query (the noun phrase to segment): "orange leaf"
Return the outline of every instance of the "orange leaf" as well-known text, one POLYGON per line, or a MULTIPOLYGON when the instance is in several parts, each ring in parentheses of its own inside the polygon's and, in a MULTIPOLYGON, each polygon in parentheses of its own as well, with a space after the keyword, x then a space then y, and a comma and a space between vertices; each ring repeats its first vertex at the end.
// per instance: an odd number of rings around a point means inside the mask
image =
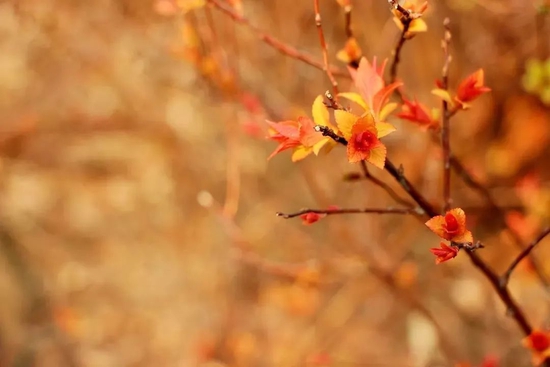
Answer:
POLYGON ((436 256, 436 264, 440 264, 441 263, 452 259, 457 256, 458 252, 458 249, 452 246, 449 246, 442 242, 441 242, 439 248, 432 248, 431 247, 430 252, 436 256))

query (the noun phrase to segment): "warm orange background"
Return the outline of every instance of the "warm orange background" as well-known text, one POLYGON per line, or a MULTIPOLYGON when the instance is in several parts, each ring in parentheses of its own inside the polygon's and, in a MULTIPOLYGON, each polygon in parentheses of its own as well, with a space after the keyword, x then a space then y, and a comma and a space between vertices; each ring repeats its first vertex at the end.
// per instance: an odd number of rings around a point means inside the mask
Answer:
MULTIPOLYGON (((268 162, 266 158, 276 145, 263 139, 266 118, 278 121, 309 112, 314 98, 330 87, 324 72, 278 53, 214 8, 202 8, 171 16, 160 15, 154 1, 13 0, 0 2, 0 349, 0 365, 53 367, 186 366, 449 366, 448 357, 478 366, 485 355, 494 354, 508 367, 529 366, 529 353, 521 347, 521 334, 485 280, 463 256, 437 267, 428 249, 439 242, 415 217, 333 216, 307 227, 296 220, 276 218, 274 212, 326 206, 355 207, 395 205, 383 191, 367 182, 343 182, 342 176, 359 168, 346 162, 342 149, 292 165, 286 152, 268 162), (243 107, 242 91, 257 110, 243 107), (256 128, 260 137, 249 136, 256 128)), ((521 205, 513 183, 531 171, 540 176, 542 188, 535 188, 536 218, 543 225, 550 208, 545 200, 550 124, 547 106, 522 90, 521 79, 528 57, 548 58, 548 28, 531 1, 502 1, 448 0, 431 2, 425 18, 430 30, 405 44, 399 71, 408 93, 433 108, 439 103, 430 93, 442 67, 441 39, 443 18, 449 16, 453 35, 451 85, 482 66, 492 92, 476 101, 472 109, 452 119, 452 149, 473 174, 488 185, 500 204, 521 205)), ((243 13, 254 25, 321 60, 312 1, 244 0, 243 13)), ((403 166, 407 175, 432 202, 441 201, 441 152, 427 135, 406 121, 391 120, 400 129, 387 140, 390 159, 403 166)), ((482 254, 500 273, 518 252, 495 214, 484 209, 485 201, 456 178, 452 187, 455 206, 476 207, 468 218, 475 237, 487 245, 482 254)), ((385 0, 354 1, 353 27, 366 57, 389 57, 399 34, 385 0)), ((535 327, 548 323, 548 296, 527 266, 519 267, 510 286, 535 327)), ((336 1, 322 0, 321 11, 332 63, 345 67, 333 56, 344 45, 343 14, 336 1)), ((550 240, 541 243, 536 253, 549 275, 550 240)), ((400 190, 385 172, 372 169, 375 175, 400 190)), ((528 240, 534 236, 525 223, 518 224, 528 240)), ((349 80, 341 79, 341 90, 349 89, 349 80)))

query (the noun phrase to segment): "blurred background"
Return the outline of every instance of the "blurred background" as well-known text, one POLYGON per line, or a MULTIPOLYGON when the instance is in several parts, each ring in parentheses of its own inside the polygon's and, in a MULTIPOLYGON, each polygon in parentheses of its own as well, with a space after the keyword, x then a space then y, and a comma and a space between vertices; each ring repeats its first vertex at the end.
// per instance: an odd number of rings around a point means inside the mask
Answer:
MULTIPOLYGON (((80 2, 65 0, 4 0, 0 8, 0 366, 81 367, 162 366, 346 366, 399 367, 488 366, 492 357, 505 367, 530 366, 530 353, 521 346, 522 335, 486 281, 464 255, 437 267, 429 250, 440 242, 416 217, 354 215, 330 216, 308 227, 299 220, 275 217, 277 211, 292 212, 303 208, 396 206, 389 195, 369 181, 343 179, 361 171, 346 161, 343 148, 293 165, 287 152, 266 160, 277 144, 266 140, 266 119, 277 121, 310 114, 312 101, 331 86, 323 72, 271 48, 246 24, 239 24, 218 9, 195 0, 131 0, 80 2)), ((451 88, 480 67, 492 92, 479 98, 470 110, 458 114, 452 121, 452 149, 469 172, 487 187, 497 203, 509 209, 504 216, 455 175, 452 182, 453 205, 465 208, 470 229, 487 246, 479 253, 500 273, 549 220, 550 202, 548 159, 550 86, 549 35, 544 3, 520 0, 432 0, 424 17, 429 29, 405 44, 398 73, 406 92, 431 108, 440 102, 430 93, 441 74, 443 18, 450 17, 452 36, 451 88)), ((218 0, 260 30, 322 61, 312 1, 218 0)), ((427 133, 411 123, 391 117, 398 130, 386 140, 390 157, 434 204, 441 205, 441 151, 427 133)), ((400 33, 385 0, 355 0, 352 15, 353 30, 366 57, 390 58, 400 33)), ((530 261, 523 261, 511 280, 511 290, 535 327, 548 326, 550 289, 542 284, 530 261)), ((346 40, 343 10, 336 1, 322 0, 321 11, 331 64, 346 68, 335 56, 346 40)), ((550 239, 535 249, 540 272, 550 275, 550 239)), ((385 172, 372 168, 371 173, 407 197, 385 172)), ((341 91, 351 90, 349 79, 339 78, 341 91)))

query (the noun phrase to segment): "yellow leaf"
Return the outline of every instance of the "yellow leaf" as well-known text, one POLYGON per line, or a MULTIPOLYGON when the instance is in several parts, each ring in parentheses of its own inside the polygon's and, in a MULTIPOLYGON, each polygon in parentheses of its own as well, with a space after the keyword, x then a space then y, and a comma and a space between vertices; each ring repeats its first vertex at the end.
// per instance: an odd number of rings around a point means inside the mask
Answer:
POLYGON ((398 104, 393 102, 385 105, 382 109, 379 115, 379 119, 382 121, 383 121, 397 108, 398 104))
POLYGON ((337 52, 336 57, 339 61, 341 61, 346 64, 350 63, 352 61, 349 56, 345 49, 342 49, 337 52))
POLYGON ((354 37, 347 38, 347 40, 343 49, 339 50, 337 54, 337 58, 341 61, 347 64, 353 61, 356 61, 360 59, 362 55, 361 49, 357 41, 354 37))
POLYGON ((414 19, 411 23, 408 30, 408 33, 413 34, 415 34, 428 31, 427 30, 427 25, 423 19, 419 18, 418 19, 414 19))
POLYGON ((454 103, 452 98, 450 94, 447 90, 441 89, 434 89, 431 93, 438 97, 447 102, 451 107, 454 106, 454 103))
POLYGON ((316 155, 318 155, 320 151, 323 147, 329 140, 331 138, 326 138, 316 143, 312 148, 313 153, 316 155))
POLYGON ((358 93, 349 92, 345 92, 343 93, 339 93, 339 96, 354 102, 363 108, 363 109, 368 110, 368 107, 366 103, 363 99, 358 93))
POLYGON ((396 24, 399 29, 399 30, 403 31, 404 26, 403 25, 402 21, 397 17, 394 16, 393 19, 394 23, 396 24))
POLYGON ((351 113, 344 110, 335 110, 334 112, 335 118, 338 128, 346 139, 350 139, 352 134, 352 130, 353 126, 359 117, 351 113))
POLYGON ((386 154, 386 147, 382 144, 380 143, 379 145, 370 151, 370 154, 367 160, 368 162, 381 169, 383 169, 385 164, 386 154))
POLYGON ((312 151, 312 148, 309 147, 299 146, 294 151, 291 158, 292 162, 296 162, 302 160, 308 156, 312 151))
POLYGON ((177 4, 180 9, 185 13, 191 10, 199 8, 205 6, 206 1, 204 0, 177 0, 177 4))
POLYGON ((312 106, 312 113, 313 121, 314 121, 316 125, 320 125, 327 126, 329 121, 329 113, 327 107, 324 105, 323 100, 323 96, 319 95, 318 95, 314 101, 313 105, 312 106))
POLYGON ((397 130, 396 129, 393 125, 385 122, 378 122, 377 124, 376 122, 377 136, 379 138, 381 138, 397 130))

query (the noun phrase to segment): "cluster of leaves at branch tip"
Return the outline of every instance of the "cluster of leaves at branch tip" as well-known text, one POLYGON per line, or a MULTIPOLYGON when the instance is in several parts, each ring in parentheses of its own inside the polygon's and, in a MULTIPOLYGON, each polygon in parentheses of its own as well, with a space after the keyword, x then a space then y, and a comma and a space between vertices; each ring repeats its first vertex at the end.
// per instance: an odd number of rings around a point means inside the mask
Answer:
POLYGON ((411 39, 416 35, 420 33, 426 32, 428 28, 426 23, 421 17, 425 12, 428 8, 428 1, 409 0, 405 0, 401 6, 408 11, 412 15, 414 19, 410 20, 406 20, 401 12, 395 6, 392 11, 394 15, 393 19, 398 28, 403 32, 405 28, 405 22, 409 22, 408 28, 404 35, 404 39, 411 39))
POLYGON ((459 250, 460 248, 455 244, 464 244, 473 242, 473 237, 471 232, 466 227, 466 215, 462 208, 456 208, 448 211, 445 215, 441 215, 433 217, 425 223, 425 224, 430 230, 443 239, 451 242, 450 246, 443 242, 441 242, 439 248, 431 248, 430 250, 436 257, 436 263, 438 264, 452 259, 457 256, 459 250))
POLYGON ((296 162, 313 153, 318 156, 322 151, 329 153, 336 144, 335 140, 319 134, 317 126, 325 126, 347 141, 347 156, 350 164, 364 160, 379 168, 384 168, 386 156, 386 148, 380 139, 395 131, 395 127, 385 121, 391 112, 397 107, 397 103, 389 103, 390 95, 403 83, 397 82, 386 86, 383 77, 386 61, 378 65, 375 57, 372 64, 365 58, 361 58, 358 69, 349 68, 350 74, 359 93, 352 92, 340 93, 339 97, 350 100, 360 107, 361 112, 351 112, 351 110, 338 109, 334 111, 335 126, 331 121, 329 110, 323 102, 323 95, 317 96, 312 107, 312 118, 306 117, 300 117, 296 120, 276 122, 268 121, 270 130, 268 138, 280 143, 269 158, 283 151, 293 149, 292 161, 296 162))
POLYGON ((550 59, 543 60, 532 58, 525 63, 525 71, 522 77, 522 83, 525 91, 536 96, 546 105, 550 105, 550 59))

